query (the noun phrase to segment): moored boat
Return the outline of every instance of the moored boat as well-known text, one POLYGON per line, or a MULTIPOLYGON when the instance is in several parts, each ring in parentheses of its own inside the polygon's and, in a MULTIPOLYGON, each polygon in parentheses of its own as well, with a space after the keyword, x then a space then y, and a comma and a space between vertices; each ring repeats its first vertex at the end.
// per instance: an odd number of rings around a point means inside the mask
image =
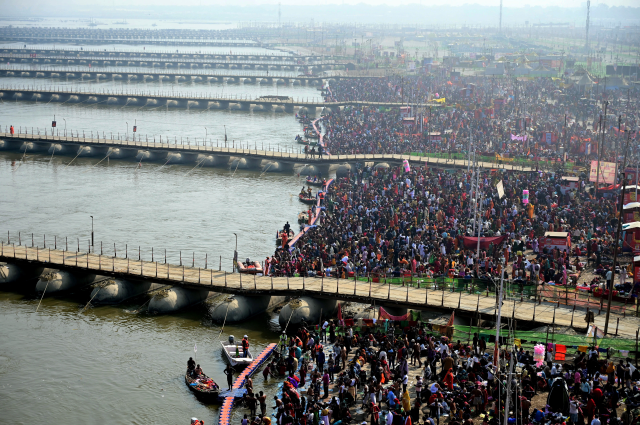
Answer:
POLYGON ((299 199, 302 203, 310 205, 315 205, 317 201, 315 197, 308 197, 307 195, 299 194, 299 199))
POLYGON ((311 186, 322 187, 326 184, 326 181, 324 180, 320 180, 318 179, 314 180, 307 177, 306 180, 307 185, 311 186))
POLYGON ((303 211, 298 214, 298 223, 300 224, 304 224, 308 223, 309 220, 309 216, 307 212, 305 211, 303 211))
MULTIPOLYGON (((276 242, 276 246, 281 246, 282 244, 282 240, 285 232, 283 231, 278 231, 277 233, 276 242)), ((295 235, 294 231, 290 229, 287 236, 287 240, 291 240, 295 235)))
POLYGON ((247 258, 245 262, 240 262, 242 261, 237 262, 237 268, 239 273, 256 274, 263 273, 263 269, 260 263, 256 261, 252 261, 247 258))
POLYGON ((241 368, 245 367, 249 365, 253 362, 253 358, 249 349, 246 357, 243 356, 243 352, 241 344, 237 344, 232 334, 229 337, 229 342, 227 343, 220 341, 222 349, 223 354, 228 364, 235 368, 241 368))
POLYGON ((191 377, 191 371, 187 370, 185 377, 185 382, 188 388, 195 394, 197 398, 206 403, 213 403, 219 401, 220 387, 210 378, 203 374, 196 377, 191 377))

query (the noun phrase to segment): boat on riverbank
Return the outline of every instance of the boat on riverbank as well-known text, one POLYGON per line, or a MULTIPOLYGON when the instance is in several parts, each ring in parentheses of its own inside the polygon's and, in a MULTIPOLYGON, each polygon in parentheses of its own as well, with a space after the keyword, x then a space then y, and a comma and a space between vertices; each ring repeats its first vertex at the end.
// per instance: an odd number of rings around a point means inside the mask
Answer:
POLYGON ((237 268, 239 273, 252 274, 256 274, 263 273, 262 265, 258 262, 247 259, 247 261, 243 262, 237 262, 237 268))
MULTIPOLYGON (((278 232, 277 233, 276 242, 276 246, 281 246, 282 244, 282 240, 284 233, 284 231, 280 231, 278 232)), ((290 240, 295 236, 295 232, 294 231, 290 229, 287 236, 288 236, 288 239, 286 240, 290 240)))
POLYGON ((306 180, 307 185, 312 186, 319 187, 323 187, 326 183, 326 181, 324 180, 320 180, 318 179, 314 180, 307 177, 306 180))
POLYGON ((299 144, 307 146, 316 146, 318 142, 317 141, 313 141, 300 139, 296 142, 299 144))
POLYGON ((310 205, 315 205, 317 201, 316 198, 317 197, 309 197, 305 195, 301 194, 299 194, 299 199, 302 203, 310 205))
POLYGON ((196 378, 192 378, 188 369, 185 375, 185 383, 189 389, 193 392, 198 399, 205 403, 214 403, 219 401, 220 387, 210 378, 203 374, 196 378))
POLYGON ((236 343, 234 338, 231 334, 229 337, 229 342, 227 343, 220 341, 222 349, 223 354, 227 362, 231 367, 236 368, 243 368, 247 366, 253 362, 253 358, 251 354, 251 349, 248 350, 247 357, 243 357, 242 348, 240 344, 236 343))

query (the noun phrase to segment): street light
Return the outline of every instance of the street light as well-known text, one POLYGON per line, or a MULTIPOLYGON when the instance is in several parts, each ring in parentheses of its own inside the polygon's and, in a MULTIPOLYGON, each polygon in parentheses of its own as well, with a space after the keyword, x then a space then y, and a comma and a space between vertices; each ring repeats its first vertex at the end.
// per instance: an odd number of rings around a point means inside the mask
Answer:
POLYGON ((94 218, 91 214, 91 229, 92 227, 91 234, 91 246, 94 247, 94 218))
POLYGON ((235 233, 233 233, 235 236, 236 241, 234 253, 233 264, 234 270, 234 272, 237 267, 238 262, 237 243, 237 234, 235 233))

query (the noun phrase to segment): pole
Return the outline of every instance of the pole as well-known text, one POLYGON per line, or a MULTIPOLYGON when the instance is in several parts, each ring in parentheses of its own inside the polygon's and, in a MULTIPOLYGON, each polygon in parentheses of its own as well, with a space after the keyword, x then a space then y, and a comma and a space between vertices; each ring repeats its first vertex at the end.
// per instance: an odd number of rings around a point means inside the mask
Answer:
MULTIPOLYGON (((496 371, 498 370, 499 366, 499 342, 501 321, 501 315, 503 292, 504 272, 505 266, 502 264, 501 274, 498 303, 498 312, 496 322, 496 332, 495 351, 498 355, 494 360, 496 371)), ((501 259, 501 264, 503 262, 501 259)))
POLYGON ((623 179, 623 186, 622 191, 620 196, 618 226, 617 224, 616 235, 614 241, 614 249, 612 271, 612 277, 608 295, 607 306, 604 329, 604 334, 607 335, 608 328, 610 317, 610 312, 614 287, 615 283, 616 266, 618 247, 623 216, 623 212, 624 196, 626 188, 626 179, 623 179))
POLYGON ((91 237, 91 243, 92 249, 94 246, 94 220, 93 216, 89 216, 91 217, 92 224, 91 237))

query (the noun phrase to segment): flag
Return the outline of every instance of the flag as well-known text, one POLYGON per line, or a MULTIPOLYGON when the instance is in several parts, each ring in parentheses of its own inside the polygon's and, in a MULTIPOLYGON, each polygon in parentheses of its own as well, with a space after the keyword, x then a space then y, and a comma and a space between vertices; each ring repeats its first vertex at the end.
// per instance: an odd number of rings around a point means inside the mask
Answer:
POLYGON ((344 325, 341 308, 341 304, 339 302, 338 307, 338 311, 337 315, 338 321, 341 326, 344 325))
POLYGON ((197 342, 194 346, 194 352, 197 352, 197 342))
POLYGON ((450 318, 446 325, 448 327, 453 326, 454 322, 454 319, 455 311, 453 311, 451 316, 450 317, 450 318))

